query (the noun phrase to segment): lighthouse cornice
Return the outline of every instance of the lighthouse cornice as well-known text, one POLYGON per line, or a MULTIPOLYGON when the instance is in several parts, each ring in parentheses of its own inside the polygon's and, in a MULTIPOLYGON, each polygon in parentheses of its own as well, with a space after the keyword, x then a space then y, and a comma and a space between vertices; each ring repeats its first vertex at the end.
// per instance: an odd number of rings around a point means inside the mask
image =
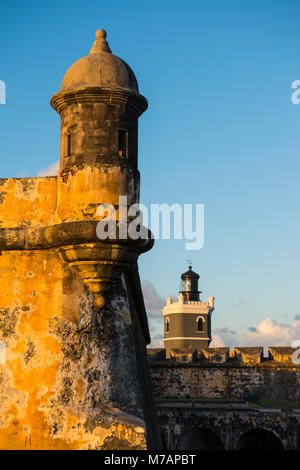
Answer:
POLYGON ((171 308, 169 307, 164 307, 163 311, 163 315, 166 316, 174 314, 180 314, 184 315, 193 314, 211 314, 214 310, 214 308, 209 306, 208 303, 203 302, 204 305, 200 305, 196 307, 194 306, 184 304, 184 306, 180 305, 172 306, 171 308))
POLYGON ((171 313, 207 313, 207 312, 211 313, 214 309, 214 296, 209 297, 209 301, 203 301, 197 300, 199 301, 188 300, 190 301, 184 300, 183 294, 180 294, 177 301, 173 301, 170 296, 166 301, 166 305, 163 309, 164 316, 171 313))

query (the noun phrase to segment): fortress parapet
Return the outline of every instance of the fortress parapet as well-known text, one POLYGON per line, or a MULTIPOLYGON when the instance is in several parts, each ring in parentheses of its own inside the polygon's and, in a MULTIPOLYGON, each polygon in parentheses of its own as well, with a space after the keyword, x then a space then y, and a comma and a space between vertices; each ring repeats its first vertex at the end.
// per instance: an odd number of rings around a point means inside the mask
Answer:
POLYGON ((292 356, 296 354, 297 348, 287 347, 268 347, 268 354, 264 356, 264 347, 236 347, 230 350, 228 347, 206 348, 201 348, 198 350, 182 350, 178 348, 174 348, 170 349, 168 357, 166 349, 162 348, 147 348, 148 360, 152 363, 163 361, 170 363, 174 362, 191 363, 202 365, 217 364, 224 364, 232 367, 247 366, 283 366, 291 366, 300 368, 300 364, 296 363, 292 356))
POLYGON ((263 360, 263 347, 239 347, 234 349, 234 358, 240 362, 252 364, 258 364, 262 362, 263 360))
POLYGON ((229 348, 227 347, 221 347, 219 348, 203 348, 199 351, 198 356, 201 360, 204 360, 215 363, 226 363, 229 359, 230 358, 229 353, 229 348))
POLYGON ((203 401, 215 402, 215 406, 219 406, 219 400, 226 400, 227 406, 231 403, 241 400, 248 404, 247 406, 255 410, 260 407, 265 408, 300 408, 300 365, 292 362, 292 356, 296 349, 285 347, 269 347, 269 356, 263 357, 263 347, 238 347, 231 350, 225 347, 218 348, 202 348, 197 351, 182 352, 175 349, 170 350, 170 359, 165 359, 165 349, 148 350, 150 368, 153 388, 156 400, 169 403, 174 399, 176 403, 183 401, 182 406, 203 401))
POLYGON ((297 350, 295 348, 289 347, 269 347, 268 350, 269 358, 274 361, 280 363, 289 363, 293 362, 292 357, 293 353, 297 350))

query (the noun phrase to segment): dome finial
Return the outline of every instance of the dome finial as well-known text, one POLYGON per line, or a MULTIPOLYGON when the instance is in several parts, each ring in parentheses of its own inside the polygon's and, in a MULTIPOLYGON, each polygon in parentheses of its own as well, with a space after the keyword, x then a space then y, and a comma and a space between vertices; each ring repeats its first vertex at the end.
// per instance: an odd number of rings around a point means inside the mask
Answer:
POLYGON ((90 54, 104 52, 111 53, 111 50, 106 40, 106 35, 107 37, 106 31, 102 29, 100 29, 96 31, 96 39, 92 48, 90 51, 90 54))

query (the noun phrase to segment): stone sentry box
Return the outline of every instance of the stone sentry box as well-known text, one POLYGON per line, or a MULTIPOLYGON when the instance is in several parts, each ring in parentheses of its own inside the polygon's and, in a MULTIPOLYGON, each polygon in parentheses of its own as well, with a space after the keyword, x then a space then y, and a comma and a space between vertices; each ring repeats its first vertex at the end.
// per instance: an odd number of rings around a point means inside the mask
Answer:
POLYGON ((147 100, 139 94, 137 82, 130 67, 110 51, 104 30, 98 30, 92 52, 72 65, 64 77, 60 92, 52 97, 51 104, 61 117, 61 144, 60 169, 57 177, 0 179, 1 192, 0 265, 1 278, 0 315, 0 338, 5 344, 5 364, 0 364, 2 380, 0 442, 0 449, 63 449, 160 448, 160 440, 152 398, 145 346, 150 340, 137 265, 138 255, 152 248, 150 233, 148 240, 99 240, 96 235, 96 211, 99 204, 113 204, 118 215, 119 195, 127 195, 129 204, 139 202, 139 174, 137 166, 137 120, 147 107, 147 100))

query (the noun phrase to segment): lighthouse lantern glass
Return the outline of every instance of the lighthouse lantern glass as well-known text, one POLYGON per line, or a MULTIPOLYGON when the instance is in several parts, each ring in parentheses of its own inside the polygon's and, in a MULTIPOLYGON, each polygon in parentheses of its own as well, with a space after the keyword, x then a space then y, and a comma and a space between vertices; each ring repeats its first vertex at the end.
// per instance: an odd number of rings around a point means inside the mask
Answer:
POLYGON ((182 280, 182 291, 187 292, 187 291, 191 291, 191 280, 189 279, 185 279, 187 280, 182 280))

